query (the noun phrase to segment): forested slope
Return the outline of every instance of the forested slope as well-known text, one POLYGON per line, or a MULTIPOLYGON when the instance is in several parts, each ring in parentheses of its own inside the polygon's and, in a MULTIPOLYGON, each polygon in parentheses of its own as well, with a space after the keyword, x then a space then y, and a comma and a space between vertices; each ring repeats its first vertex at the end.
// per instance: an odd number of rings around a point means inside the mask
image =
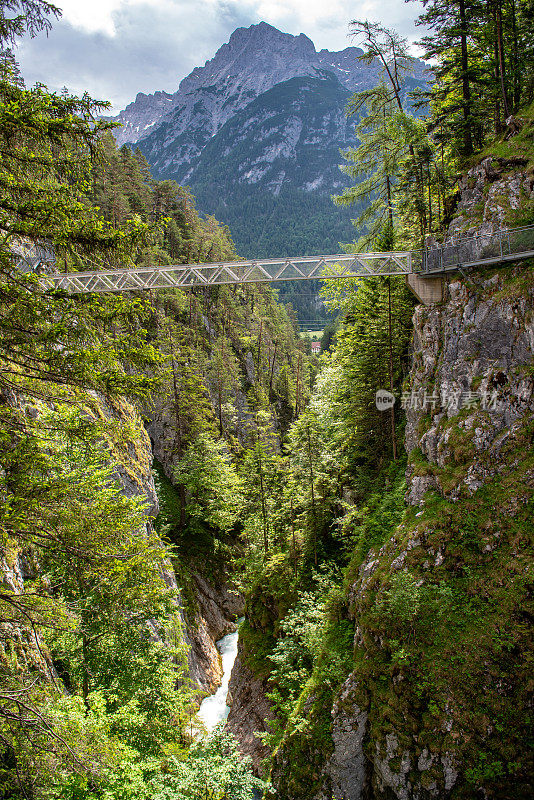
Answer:
MULTIPOLYGON (((533 359, 532 339, 533 285, 530 264, 450 279, 442 306, 418 307, 414 319, 414 354, 404 388, 407 419, 405 446, 408 457, 407 474, 387 472, 379 493, 354 502, 347 524, 354 546, 342 587, 325 598, 325 615, 315 631, 308 664, 310 678, 294 696, 284 733, 271 740, 275 747, 271 777, 277 798, 339 797, 473 797, 478 791, 495 798, 529 798, 533 773, 529 727, 529 705, 532 640, 528 621, 532 612, 527 576, 531 568, 533 359), (345 648, 339 655, 341 623, 347 626, 345 648)), ((286 665, 295 662, 287 637, 309 643, 310 631, 295 613, 305 606, 303 597, 280 625, 287 635, 272 650, 271 676, 283 687, 277 653, 284 653, 286 665)), ((508 181, 522 177, 513 171, 498 183, 503 195, 508 181)), ((252 601, 252 625, 258 626, 252 601)))
MULTIPOLYGON (((16 266, 26 243, 46 243, 59 269, 112 268, 117 265, 234 258, 235 251, 227 231, 213 219, 200 219, 189 194, 172 182, 153 182, 142 158, 116 148, 105 123, 94 122, 101 109, 91 101, 23 87, 12 58, 6 54, 0 87, 1 191, 1 402, 0 406, 2 574, 1 612, 0 791, 5 798, 146 797, 167 792, 193 797, 217 787, 247 798, 254 783, 246 764, 236 759, 233 739, 222 733, 193 745, 191 724, 199 694, 215 687, 220 671, 213 641, 241 610, 239 596, 226 588, 233 569, 227 554, 262 553, 266 531, 251 527, 244 536, 237 522, 241 506, 256 492, 254 471, 271 439, 274 447, 308 396, 309 366, 286 308, 277 305, 270 290, 253 287, 193 293, 170 291, 154 296, 71 296, 43 291, 38 274, 16 266), (228 599, 217 618, 207 616, 207 596, 228 599), (162 467, 156 483, 152 474, 153 446, 145 428, 147 424, 162 467), (176 486, 163 490, 164 472, 176 486), (244 462, 249 485, 236 468, 244 462)), ((5 24, 1 35, 47 27, 46 4, 20 4, 27 17, 5 24)))
MULTIPOLYGON (((401 284, 388 285, 368 281, 325 290, 330 302, 344 314, 336 345, 317 380, 309 405, 290 431, 293 497, 306 498, 307 516, 291 514, 295 501, 289 500, 291 534, 308 542, 302 562, 292 563, 291 550, 267 563, 247 594, 247 623, 231 688, 244 707, 231 709, 230 727, 238 735, 246 711, 270 702, 270 718, 258 724, 259 743, 245 730, 242 747, 272 779, 266 796, 282 800, 386 798, 526 798, 532 795, 533 777, 530 718, 532 644, 530 578, 532 538, 533 285, 531 263, 454 275, 445 281, 443 303, 412 311, 401 284), (392 388, 396 395, 395 416, 375 410, 374 397, 377 388, 392 388)), ((377 91, 355 95, 352 107, 368 109, 359 127, 361 144, 347 154, 352 175, 365 178, 339 200, 352 203, 373 186, 376 198, 365 217, 370 227, 360 247, 452 243, 462 234, 533 223, 532 120, 530 71, 518 75, 517 36, 528 37, 532 22, 523 4, 520 33, 509 15, 502 30, 508 77, 493 82, 487 71, 464 73, 461 40, 477 43, 492 65, 491 35, 501 35, 491 16, 484 17, 486 40, 470 16, 459 21, 460 11, 432 2, 426 16, 441 38, 431 118, 422 125, 402 113, 395 70, 377 91), (520 84, 512 121, 502 119, 513 80, 520 84)), ((389 65, 402 50, 401 42, 390 30, 355 22, 373 56, 381 52, 389 65)))

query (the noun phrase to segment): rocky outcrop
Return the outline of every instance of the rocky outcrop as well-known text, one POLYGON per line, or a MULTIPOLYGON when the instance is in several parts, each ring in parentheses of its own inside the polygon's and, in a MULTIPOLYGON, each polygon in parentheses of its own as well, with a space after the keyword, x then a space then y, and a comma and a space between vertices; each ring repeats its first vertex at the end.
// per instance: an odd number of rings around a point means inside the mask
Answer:
POLYGON ((499 472, 500 454, 525 415, 533 410, 532 378, 529 373, 534 348, 534 328, 531 293, 515 293, 509 298, 504 296, 507 279, 497 273, 470 283, 452 279, 447 288, 447 304, 442 308, 418 308, 414 316, 414 355, 407 402, 406 449, 410 453, 419 447, 427 464, 443 469, 451 462, 459 462, 458 434, 464 443, 469 442, 465 475, 452 484, 424 466, 425 474, 419 474, 416 467, 410 467, 407 501, 412 505, 421 505, 428 490, 437 489, 445 496, 456 500, 465 488, 471 495, 499 472), (426 421, 422 433, 422 418, 430 414, 430 422, 426 421), (458 417, 458 432, 454 423, 458 417))
POLYGON ((238 654, 233 668, 229 685, 229 693, 231 706, 227 722, 227 727, 237 738, 241 752, 252 759, 254 771, 259 775, 262 771, 262 763, 270 754, 269 748, 262 744, 255 734, 269 731, 268 723, 274 719, 269 700, 267 698, 268 685, 265 679, 255 677, 246 663, 242 641, 238 646, 238 654))
POLYGON ((333 751, 323 770, 323 787, 316 796, 316 800, 329 800, 334 797, 338 800, 359 800, 363 797, 367 782, 366 759, 363 748, 367 727, 368 712, 364 709, 360 709, 354 701, 353 695, 354 681, 350 676, 340 690, 331 710, 333 751))
POLYGON ((202 695, 214 693, 221 681, 222 673, 221 659, 215 643, 228 633, 234 632, 237 628, 236 620, 244 613, 244 601, 242 595, 224 584, 216 587, 212 585, 204 578, 197 574, 193 574, 195 589, 196 610, 186 618, 186 638, 190 648, 188 656, 191 677, 202 695))
MULTIPOLYGON (((445 287, 443 303, 415 309, 413 360, 402 398, 406 413, 407 486, 405 519, 380 549, 370 550, 349 590, 349 608, 355 624, 355 669, 335 695, 328 728, 326 713, 312 731, 290 730, 274 758, 272 777, 276 800, 417 800, 531 798, 533 766, 526 742, 525 714, 532 705, 527 687, 532 638, 523 623, 532 613, 524 578, 528 569, 534 478, 532 417, 534 412, 534 284, 529 263, 452 275, 445 287), (310 742, 318 741, 322 730, 323 762, 318 770, 310 742), (308 771, 293 766, 294 752, 311 754, 308 771)), ((461 182, 456 218, 450 223, 450 241, 469 230, 491 232, 509 221, 511 212, 532 199, 533 177, 519 165, 489 159, 474 168, 461 182)), ((317 704, 312 697, 308 719, 317 704)))
POLYGON ((196 597, 202 617, 210 635, 215 641, 232 632, 237 629, 236 620, 244 614, 245 606, 243 596, 236 590, 230 588, 225 584, 215 587, 199 574, 193 574, 193 578, 197 588, 196 597))
POLYGON ((458 237, 469 235, 475 232, 486 234, 509 225, 511 213, 518 210, 532 196, 534 188, 534 177, 526 167, 526 162, 522 159, 508 159, 488 157, 469 170, 459 181, 453 218, 449 225, 446 242, 454 242, 458 237))

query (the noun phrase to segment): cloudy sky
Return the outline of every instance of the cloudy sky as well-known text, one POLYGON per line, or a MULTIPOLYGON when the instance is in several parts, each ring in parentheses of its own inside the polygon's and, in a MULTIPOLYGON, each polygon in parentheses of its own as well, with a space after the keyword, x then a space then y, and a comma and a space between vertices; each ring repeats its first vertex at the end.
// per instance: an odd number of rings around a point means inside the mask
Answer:
POLYGON ((263 20, 286 32, 297 34, 303 32, 311 38, 318 49, 340 50, 349 45, 348 22, 355 18, 376 20, 396 29, 414 42, 422 33, 413 23, 420 9, 420 3, 401 0, 363 0, 357 3, 347 0, 54 0, 62 8, 63 16, 54 26, 48 37, 44 35, 20 42, 16 54, 28 86, 40 81, 56 91, 65 86, 74 93, 88 91, 94 98, 111 100, 116 112, 133 99, 139 91, 148 93, 159 89, 174 92, 182 78, 196 66, 202 66, 228 38, 236 27, 245 27, 263 20))

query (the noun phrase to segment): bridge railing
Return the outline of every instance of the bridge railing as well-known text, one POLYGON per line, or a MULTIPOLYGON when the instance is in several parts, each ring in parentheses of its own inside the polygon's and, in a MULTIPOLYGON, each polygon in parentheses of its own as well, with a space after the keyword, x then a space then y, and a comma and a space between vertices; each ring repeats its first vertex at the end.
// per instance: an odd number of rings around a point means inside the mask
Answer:
POLYGON ((9 248, 14 267, 21 272, 43 272, 48 269, 53 269, 56 263, 56 257, 53 249, 50 243, 46 241, 34 242, 24 239, 15 239, 10 242, 9 248))
POLYGON ((441 245, 421 251, 420 257, 422 270, 427 272, 440 271, 459 266, 509 260, 515 255, 534 252, 534 225, 511 229, 506 229, 488 233, 474 232, 468 236, 459 239, 453 243, 441 245))

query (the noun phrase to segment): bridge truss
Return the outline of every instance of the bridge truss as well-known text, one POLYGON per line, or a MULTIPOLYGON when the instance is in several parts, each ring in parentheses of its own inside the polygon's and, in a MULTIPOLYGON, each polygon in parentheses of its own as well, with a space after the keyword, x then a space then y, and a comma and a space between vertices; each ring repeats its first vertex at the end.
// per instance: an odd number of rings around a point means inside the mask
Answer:
POLYGON ((227 284, 293 281, 313 279, 358 277, 374 275, 402 275, 412 272, 412 254, 408 252, 345 254, 309 257, 194 264, 179 264, 108 271, 93 271, 43 275, 43 283, 48 284, 48 288, 59 289, 72 293, 94 292, 98 293, 148 289, 206 287, 227 284))

